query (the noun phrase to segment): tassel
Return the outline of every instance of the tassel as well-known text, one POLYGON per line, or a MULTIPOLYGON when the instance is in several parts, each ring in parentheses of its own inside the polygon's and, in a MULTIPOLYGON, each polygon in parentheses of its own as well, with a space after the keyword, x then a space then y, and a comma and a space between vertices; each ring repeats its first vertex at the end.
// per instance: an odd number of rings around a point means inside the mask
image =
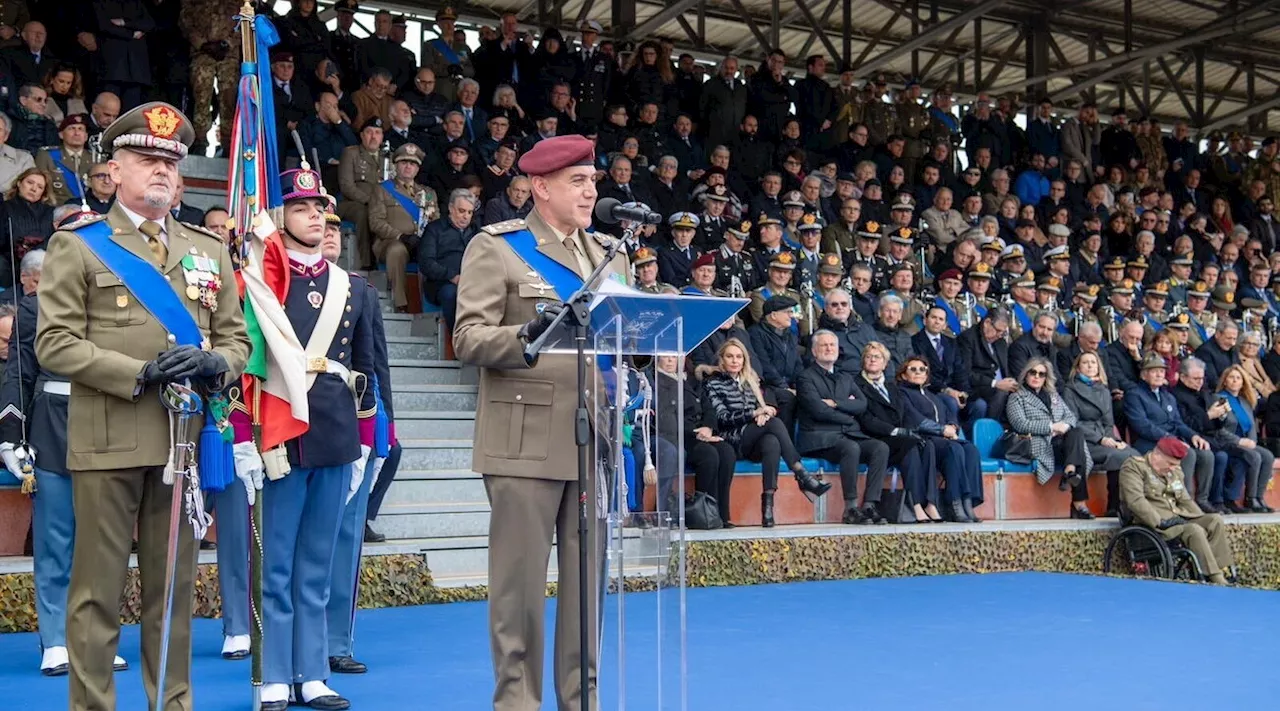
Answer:
POLYGON ((234 477, 234 463, 231 444, 227 443, 222 432, 211 422, 206 422, 201 431, 199 443, 199 468, 201 479, 201 488, 206 492, 217 493, 226 489, 234 477))
POLYGON ((21 493, 25 495, 34 495, 37 490, 36 480, 34 475, 30 475, 22 478, 21 489, 21 493))

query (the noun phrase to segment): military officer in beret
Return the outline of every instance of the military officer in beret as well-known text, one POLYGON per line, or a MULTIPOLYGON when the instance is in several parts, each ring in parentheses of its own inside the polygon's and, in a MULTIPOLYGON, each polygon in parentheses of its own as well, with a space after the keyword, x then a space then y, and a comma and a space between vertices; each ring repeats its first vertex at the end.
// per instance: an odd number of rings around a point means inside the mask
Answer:
POLYGON ((793 300, 797 305, 793 311, 793 329, 799 335, 808 336, 810 324, 803 320, 804 316, 798 305, 801 301, 799 292, 791 287, 793 273, 796 267, 792 252, 779 252, 770 263, 765 284, 751 292, 749 310, 753 323, 759 323, 763 317, 763 304, 774 296, 785 296, 793 300))
POLYGON ((339 185, 342 198, 338 206, 338 214, 343 220, 354 223, 357 233, 357 253, 351 256, 355 265, 370 268, 375 265, 368 218, 369 204, 374 198, 377 187, 384 181, 383 170, 383 148, 384 134, 382 120, 375 117, 366 121, 360 129, 359 144, 346 147, 340 156, 338 170, 339 185))
POLYGON ((424 151, 414 143, 404 143, 392 155, 394 175, 374 188, 368 207, 369 228, 373 239, 373 253, 376 259, 387 265, 388 284, 395 309, 399 312, 407 311, 406 270, 411 257, 416 260, 419 242, 426 224, 439 216, 439 208, 435 191, 416 182, 424 157, 424 151))
POLYGON ((43 171, 50 179, 50 192, 53 200, 59 205, 80 200, 84 194, 86 178, 93 160, 86 148, 88 140, 88 114, 67 115, 59 125, 60 145, 41 148, 35 156, 35 166, 43 171))
POLYGON ((714 283, 717 275, 715 254, 711 252, 700 254, 693 262, 690 274, 690 282, 680 293, 688 295, 703 296, 728 296, 727 292, 715 288, 714 283))
MULTIPOLYGON (((368 312, 367 282, 324 260, 321 248, 326 229, 327 196, 320 190, 320 176, 306 166, 283 172, 280 177, 283 204, 280 230, 289 258, 289 285, 282 309, 298 342, 306 344, 306 353, 296 353, 296 362, 305 363, 305 371, 294 374, 305 382, 309 424, 305 432, 283 444, 288 463, 288 474, 267 477, 262 492, 263 518, 263 711, 284 711, 291 701, 317 709, 338 710, 349 708, 349 702, 326 684, 331 671, 325 645, 328 638, 326 610, 335 561, 335 549, 344 507, 361 488, 374 446, 376 405, 371 377, 375 372, 374 314, 368 312)), ((294 353, 268 355, 287 369, 294 353)))
POLYGON ((756 271, 756 264, 751 254, 744 249, 751 233, 752 225, 750 221, 743 221, 726 229, 723 236, 724 240, 720 247, 715 252, 717 275, 715 284, 717 288, 735 298, 743 298, 763 281, 763 276, 756 271))
POLYGON ((165 464, 170 461, 169 415, 160 402, 159 391, 166 383, 183 382, 215 392, 240 377, 250 347, 227 249, 218 235, 177 221, 169 212, 179 181, 179 165, 195 137, 189 118, 168 104, 152 101, 124 113, 102 133, 102 149, 113 153, 108 169, 117 188, 116 203, 107 215, 90 217, 51 237, 41 283, 35 355, 41 366, 70 380, 66 465, 71 477, 76 534, 67 605, 67 634, 70 669, 70 704, 72 709, 115 709, 112 660, 119 640, 119 603, 128 570, 134 530, 138 531, 138 563, 143 579, 142 631, 143 681, 152 708, 160 673, 166 673, 164 709, 193 708, 190 677, 191 631, 196 544, 187 520, 177 522, 179 563, 176 570, 168 669, 158 670, 168 541, 173 487, 163 482, 165 464), (185 317, 197 327, 203 343, 175 345, 172 319, 163 325, 153 314, 155 309, 185 317), (137 276, 157 268, 163 275, 165 285, 137 276))
POLYGON ((474 78, 475 74, 470 49, 464 41, 455 41, 454 37, 457 15, 454 7, 446 6, 436 13, 437 37, 424 42, 421 49, 422 60, 419 66, 432 69, 437 79, 436 91, 452 103, 456 100, 457 82, 463 78, 474 78))
POLYGON ((944 311, 947 323, 945 333, 953 339, 977 322, 981 317, 977 315, 972 295, 960 293, 963 287, 961 271, 953 268, 945 271, 937 278, 938 293, 932 305, 936 305, 944 311))
POLYGON ((632 255, 632 266, 634 274, 635 288, 648 293, 661 294, 677 294, 681 292, 672 285, 658 281, 658 254, 652 247, 642 246, 635 250, 632 255))
POLYGON ((692 244, 699 222, 699 217, 689 212, 676 212, 667 219, 671 235, 671 243, 663 247, 659 252, 659 276, 661 280, 681 289, 688 284, 693 261, 699 256, 699 252, 692 244))
MULTIPOLYGON (((546 564, 555 537, 558 560, 558 592, 555 649, 556 690, 561 710, 581 709, 580 671, 586 663, 594 696, 596 640, 589 641, 586 660, 580 658, 579 606, 587 605, 586 619, 594 620, 597 559, 589 565, 588 600, 579 599, 579 545, 598 552, 597 514, 590 510, 588 540, 580 542, 577 527, 579 497, 584 496, 594 509, 593 488, 579 492, 573 414, 577 406, 577 364, 574 356, 546 354, 529 364, 523 351, 550 325, 562 304, 605 257, 604 236, 588 234, 596 199, 594 142, 577 134, 544 139, 518 161, 520 170, 531 177, 534 206, 525 223, 483 228, 469 243, 462 264, 454 342, 459 361, 482 368, 472 468, 483 474, 491 510, 489 538, 489 604, 490 638, 495 677, 493 706, 496 711, 536 709, 542 705, 546 564), (555 281, 551 290, 540 288, 547 280, 555 281)), ((628 273, 626 257, 618 254, 607 267, 619 276, 628 273)), ((594 697, 590 708, 601 708, 594 697)))

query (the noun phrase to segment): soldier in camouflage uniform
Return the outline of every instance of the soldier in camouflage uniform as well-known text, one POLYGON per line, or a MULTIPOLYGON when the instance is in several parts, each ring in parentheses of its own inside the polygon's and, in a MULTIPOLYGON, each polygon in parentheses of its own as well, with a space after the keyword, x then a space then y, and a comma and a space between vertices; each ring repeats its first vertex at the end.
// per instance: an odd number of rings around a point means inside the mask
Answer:
POLYGON ((867 86, 873 87, 868 97, 868 101, 863 110, 863 122, 867 124, 869 133, 868 146, 874 146, 884 144, 890 136, 899 133, 899 124, 896 106, 883 100, 888 85, 884 74, 879 74, 875 78, 868 80, 867 86))
POLYGON ((635 277, 635 288, 646 293, 659 294, 678 294, 679 292, 674 286, 658 281, 657 252, 650 247, 639 247, 632 255, 632 266, 635 277))
POLYGON ((181 4, 179 18, 180 29, 191 46, 190 72, 194 110, 193 123, 196 138, 192 148, 192 155, 201 155, 207 144, 207 135, 217 117, 219 123, 219 144, 224 150, 230 144, 232 127, 240 77, 241 46, 236 23, 232 20, 239 12, 242 4, 241 0, 185 0, 181 4), (215 80, 218 92, 219 116, 212 116, 212 105, 215 80))
POLYGON ((1228 138, 1229 150, 1223 154, 1214 153, 1210 158, 1209 165, 1212 178, 1217 185, 1229 190, 1244 191, 1243 180, 1248 171, 1252 160, 1244 150, 1243 136, 1238 132, 1232 131, 1228 138))
POLYGON ((457 80, 461 78, 474 78, 475 74, 470 49, 465 42, 454 42, 454 33, 457 16, 455 9, 446 5, 436 16, 436 20, 439 36, 424 42, 421 49, 422 60, 420 66, 433 69, 437 79, 436 92, 442 95, 452 104, 456 100, 457 80), (454 77, 448 69, 452 66, 457 66, 461 71, 460 77, 454 77))
POLYGON ((1280 152, 1276 152, 1277 139, 1274 135, 1263 140, 1261 149, 1258 154, 1257 158, 1252 161, 1245 173, 1243 184, 1248 186, 1255 180, 1260 180, 1267 186, 1266 193, 1275 201, 1280 202, 1280 152))
POLYGON ((848 140, 848 135, 850 127, 862 121, 865 91, 855 86, 853 69, 847 64, 841 66, 840 75, 840 83, 833 91, 834 98, 837 109, 837 119, 832 128, 832 134, 837 142, 842 143, 848 140))
POLYGON ((929 125, 929 117, 926 109, 919 101, 921 92, 919 82, 912 78, 907 83, 903 91, 899 96, 896 107, 899 133, 906 139, 903 165, 908 181, 912 181, 917 174, 918 163, 926 152, 926 131, 929 125))

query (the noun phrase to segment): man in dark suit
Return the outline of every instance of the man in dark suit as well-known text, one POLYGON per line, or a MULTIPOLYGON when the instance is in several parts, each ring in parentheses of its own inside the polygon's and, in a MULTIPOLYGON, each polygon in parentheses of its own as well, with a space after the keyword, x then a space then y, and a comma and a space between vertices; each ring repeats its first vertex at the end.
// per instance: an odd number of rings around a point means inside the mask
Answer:
POLYGON ((45 75, 58 61, 45 47, 48 35, 46 27, 39 21, 30 21, 23 26, 20 35, 24 46, 7 48, 3 53, 3 59, 12 76, 13 86, 21 86, 25 84, 34 84, 42 86, 45 75))
POLYGON ((1123 407, 1131 434, 1133 448, 1144 454, 1150 452, 1163 437, 1174 437, 1190 445, 1190 454, 1182 460, 1184 484, 1189 490, 1195 482, 1195 498, 1207 500, 1214 472, 1214 454, 1209 443, 1182 420, 1176 397, 1167 388, 1166 363, 1157 355, 1151 352, 1141 363, 1141 384, 1131 388, 1124 394, 1123 407))
POLYGON ((963 332, 957 340, 961 353, 961 357, 967 368, 962 371, 967 378, 966 386, 959 389, 970 393, 970 411, 974 412, 974 402, 981 399, 985 404, 985 416, 1001 420, 1008 395, 1019 387, 1018 382, 1013 376, 1008 364, 1008 345, 1005 340, 1009 327, 1009 316, 1003 309, 992 309, 976 326, 963 332))
MULTIPOLYGON (((929 308, 924 317, 924 328, 912 337, 912 351, 926 359, 930 367, 930 379, 927 388, 933 392, 949 395, 962 407, 968 400, 968 393, 963 389, 966 384, 963 374, 965 367, 960 347, 955 339, 946 335, 947 321, 946 310, 936 305, 929 308)), ((978 419, 985 416, 985 402, 974 399, 972 407, 965 412, 968 419, 978 419), (983 412, 974 414, 979 408, 983 412)))
POLYGON ((1273 214, 1274 210, 1274 201, 1271 196, 1263 195, 1257 202, 1257 215, 1249 225, 1250 236, 1261 240, 1264 253, 1271 253, 1280 243, 1280 229, 1273 214))
POLYGON ((1200 346, 1195 352, 1196 357, 1205 362, 1205 374, 1206 382, 1211 388, 1217 389, 1222 372, 1232 365, 1239 364, 1239 356, 1235 348, 1239 333, 1239 328, 1233 320, 1224 317, 1219 319, 1213 338, 1200 346))
POLYGON ((294 56, 291 52, 284 50, 272 51, 271 60, 272 88, 274 100, 277 137, 282 169, 286 157, 299 158, 296 146, 290 133, 301 126, 304 120, 315 113, 315 104, 305 82, 295 76, 294 56))
POLYGON ((812 337, 810 349, 815 363, 800 373, 797 379, 797 392, 799 427, 797 443, 799 451, 805 455, 838 463, 845 506, 842 522, 848 524, 883 524, 887 521, 879 512, 878 506, 889 459, 889 445, 864 433, 858 418, 867 409, 867 400, 855 383, 853 373, 837 371, 835 365, 840 356, 838 340, 832 331, 820 330, 812 337), (866 485, 860 508, 857 504, 857 472, 863 460, 868 466, 866 485))
POLYGON ((1201 172, 1197 169, 1192 169, 1187 174, 1183 186, 1174 190, 1174 198, 1176 207, 1180 209, 1184 205, 1190 203, 1196 207, 1196 213, 1207 213, 1210 205, 1210 198, 1201 186, 1201 172))
POLYGON ((177 220, 184 223, 195 226, 203 226, 204 212, 200 209, 187 204, 182 200, 184 193, 184 185, 181 176, 179 176, 175 192, 175 196, 171 206, 170 211, 177 220))
POLYGON ((682 175, 694 180, 700 179, 706 167, 706 153, 702 144, 693 133, 693 123, 690 116, 682 113, 678 115, 673 123, 672 135, 667 144, 668 148, 668 153, 676 158, 682 175))
MULTIPOLYGON (((1009 346, 1008 353, 1009 373, 1016 378, 1031 358, 1041 356, 1057 366, 1057 350, 1052 341, 1058 322, 1057 315, 1046 311, 1036 315, 1031 331, 1022 335, 1009 346)), ((1064 374, 1059 370, 1057 377, 1059 382, 1065 381, 1064 374)))
POLYGON ((938 492, 936 461, 933 444, 917 435, 909 427, 906 416, 906 398, 897 384, 884 369, 890 364, 890 354, 888 348, 877 342, 868 345, 863 354, 863 370, 854 380, 867 399, 867 409, 858 418, 863 430, 889 447, 889 464, 895 466, 902 472, 905 488, 916 508, 917 520, 925 517, 925 507, 936 510, 934 506, 938 492))
POLYGON ((1118 397, 1141 382, 1140 375, 1141 352, 1144 330, 1142 324, 1136 321, 1126 321, 1121 327, 1118 340, 1106 348, 1104 359, 1104 366, 1113 395, 1118 397))
POLYGON ((718 76, 706 82, 699 97, 699 125, 704 133, 708 146, 728 145, 736 140, 738 130, 746 115, 747 90, 744 82, 736 77, 738 69, 738 59, 730 55, 721 62, 718 76))

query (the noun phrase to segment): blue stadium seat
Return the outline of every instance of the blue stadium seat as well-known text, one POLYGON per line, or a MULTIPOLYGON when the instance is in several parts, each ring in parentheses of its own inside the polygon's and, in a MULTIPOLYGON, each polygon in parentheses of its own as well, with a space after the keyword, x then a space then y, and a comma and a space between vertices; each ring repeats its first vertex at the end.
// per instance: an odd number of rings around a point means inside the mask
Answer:
POLYGON ((984 418, 976 421, 973 426, 974 442, 980 454, 983 473, 1031 473, 1034 469, 1033 465, 1018 464, 995 456, 994 452, 1005 431, 1002 426, 997 420, 984 418))
POLYGON ((15 489, 20 488, 20 481, 15 477, 6 469, 0 468, 0 489, 15 489))

